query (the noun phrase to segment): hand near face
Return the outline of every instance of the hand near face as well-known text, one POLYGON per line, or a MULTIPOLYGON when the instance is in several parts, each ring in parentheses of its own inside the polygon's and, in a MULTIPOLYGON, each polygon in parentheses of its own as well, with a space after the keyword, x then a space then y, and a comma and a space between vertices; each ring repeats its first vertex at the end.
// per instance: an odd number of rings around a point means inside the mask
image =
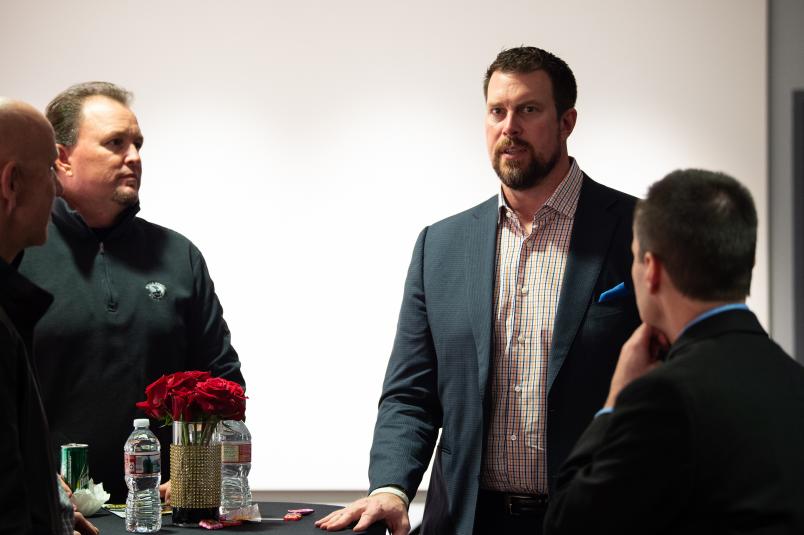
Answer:
POLYGON ((357 520, 357 525, 352 529, 356 532, 365 530, 377 521, 384 520, 392 535, 408 535, 410 528, 410 524, 406 507, 402 499, 392 493, 379 493, 379 494, 357 500, 343 509, 331 513, 315 523, 316 527, 326 531, 338 531, 344 529, 357 520))
POLYGON ((643 322, 625 343, 622 348, 616 368, 611 382, 609 394, 605 406, 607 408, 613 408, 620 391, 633 381, 653 369, 660 364, 662 355, 669 349, 670 344, 665 335, 643 322))

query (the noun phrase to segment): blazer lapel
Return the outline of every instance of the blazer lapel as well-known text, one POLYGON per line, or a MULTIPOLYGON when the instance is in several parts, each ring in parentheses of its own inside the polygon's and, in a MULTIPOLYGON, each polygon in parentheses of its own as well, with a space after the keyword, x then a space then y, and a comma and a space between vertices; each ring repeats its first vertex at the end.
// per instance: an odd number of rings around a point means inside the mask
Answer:
POLYGON ((606 255, 608 251, 617 219, 606 210, 612 201, 596 183, 585 175, 579 198, 558 306, 553 328, 552 345, 548 365, 548 393, 552 386, 575 338, 582 320, 593 297, 593 293, 606 255))
POLYGON ((496 262, 496 234, 498 210, 498 198, 495 196, 477 207, 472 213, 472 218, 466 228, 467 233, 466 264, 466 280, 467 300, 478 360, 478 385, 482 404, 484 401, 489 371, 491 364, 491 351, 494 271, 496 262))

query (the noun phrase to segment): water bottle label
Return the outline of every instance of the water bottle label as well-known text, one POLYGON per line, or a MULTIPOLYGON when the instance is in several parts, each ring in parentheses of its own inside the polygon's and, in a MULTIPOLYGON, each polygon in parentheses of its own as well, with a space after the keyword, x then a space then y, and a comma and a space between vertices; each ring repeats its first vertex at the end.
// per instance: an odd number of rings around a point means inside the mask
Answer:
POLYGON ((224 443, 221 448, 222 454, 222 463, 239 464, 251 462, 251 443, 224 443))
POLYGON ((146 452, 141 453, 128 453, 124 454, 125 476, 134 476, 156 474, 161 473, 161 458, 158 453, 146 452))

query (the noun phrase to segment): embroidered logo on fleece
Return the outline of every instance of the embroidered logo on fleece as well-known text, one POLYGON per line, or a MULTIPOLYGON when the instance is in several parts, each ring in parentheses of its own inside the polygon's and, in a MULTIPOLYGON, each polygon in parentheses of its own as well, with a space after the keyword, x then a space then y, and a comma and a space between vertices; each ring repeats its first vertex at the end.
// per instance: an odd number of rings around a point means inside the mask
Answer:
POLYGON ((165 295, 166 291, 166 287, 162 283, 153 281, 146 283, 145 288, 147 291, 150 298, 154 300, 161 300, 165 295))

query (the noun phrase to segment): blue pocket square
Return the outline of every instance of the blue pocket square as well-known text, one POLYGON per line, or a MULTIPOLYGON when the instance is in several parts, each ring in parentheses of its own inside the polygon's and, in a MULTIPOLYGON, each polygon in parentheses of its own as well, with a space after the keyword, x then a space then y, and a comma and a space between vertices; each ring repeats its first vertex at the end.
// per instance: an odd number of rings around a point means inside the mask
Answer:
POLYGON ((601 303, 615 299, 624 296, 629 295, 630 293, 629 289, 627 289, 624 282, 615 286, 610 289, 603 292, 599 297, 597 302, 601 303))

